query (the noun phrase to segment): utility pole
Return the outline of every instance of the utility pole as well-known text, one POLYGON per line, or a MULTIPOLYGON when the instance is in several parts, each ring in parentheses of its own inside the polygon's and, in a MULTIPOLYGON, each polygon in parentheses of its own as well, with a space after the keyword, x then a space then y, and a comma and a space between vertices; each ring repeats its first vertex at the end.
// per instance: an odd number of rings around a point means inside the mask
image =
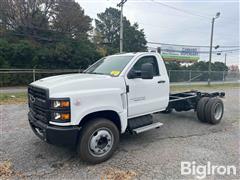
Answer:
POLYGON ((116 5, 121 8, 120 23, 120 53, 124 52, 123 51, 123 5, 128 1, 126 0, 120 0, 122 1, 118 4, 116 5))
POLYGON ((227 53, 225 53, 225 57, 224 62, 226 67, 227 56, 227 53))
POLYGON ((211 77, 211 67, 212 53, 212 47, 213 39, 214 25, 215 19, 216 19, 220 16, 220 12, 218 12, 212 19, 211 35, 210 42, 210 49, 209 56, 208 71, 208 85, 210 85, 211 77))
POLYGON ((211 75, 211 64, 212 54, 212 50, 213 36, 214 24, 215 18, 212 18, 212 26, 211 31, 210 46, 209 58, 208 69, 208 85, 210 85, 210 83, 211 79, 210 81, 211 75))

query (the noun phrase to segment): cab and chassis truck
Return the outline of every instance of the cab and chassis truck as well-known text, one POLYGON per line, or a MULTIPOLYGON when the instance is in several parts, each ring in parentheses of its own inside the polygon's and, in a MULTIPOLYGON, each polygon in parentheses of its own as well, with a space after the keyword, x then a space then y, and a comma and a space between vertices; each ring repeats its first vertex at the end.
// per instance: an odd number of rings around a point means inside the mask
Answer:
POLYGON ((82 73, 70 74, 54 76, 38 80, 30 84, 28 90, 29 111, 28 115, 29 123, 33 131, 39 138, 51 144, 76 147, 81 159, 90 163, 100 163, 110 158, 118 146, 120 134, 127 132, 138 134, 150 130, 158 128, 164 124, 153 121, 152 114, 160 112, 169 113, 173 110, 178 111, 176 112, 194 110, 199 120, 206 123, 215 124, 219 123, 222 119, 224 108, 222 100, 219 97, 225 96, 224 92, 215 92, 209 93, 197 91, 192 91, 170 94, 169 79, 165 65, 159 53, 143 52, 141 53, 132 53, 118 54, 105 57, 96 62, 82 73))

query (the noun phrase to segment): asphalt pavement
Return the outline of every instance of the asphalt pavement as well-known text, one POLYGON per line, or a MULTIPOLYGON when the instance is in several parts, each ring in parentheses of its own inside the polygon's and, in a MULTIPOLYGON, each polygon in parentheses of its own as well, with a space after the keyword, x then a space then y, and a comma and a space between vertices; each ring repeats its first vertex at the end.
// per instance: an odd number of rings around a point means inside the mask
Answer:
MULTIPOLYGON (((196 179, 195 175, 181 175, 180 166, 182 161, 197 162, 195 163, 205 165, 208 161, 215 165, 233 165, 237 167, 237 171, 239 171, 239 143, 240 136, 239 125, 239 110, 240 106, 239 97, 239 88, 226 89, 226 97, 223 99, 225 107, 225 113, 221 123, 217 125, 211 125, 199 122, 196 117, 196 115, 193 111, 180 113, 174 112, 171 114, 155 114, 154 119, 164 124, 161 128, 136 135, 125 134, 121 136, 120 144, 116 152, 112 158, 105 162, 97 165, 90 165, 80 160, 74 149, 53 146, 42 141, 34 135, 28 124, 27 115, 28 108, 26 104, 12 105, 0 105, 1 120, 0 127, 1 132, 0 145, 0 164, 6 161, 11 161, 13 174, 9 179, 18 179, 19 177, 33 179, 101 179, 110 175, 114 172, 118 173, 120 179, 127 179, 124 175, 128 174, 132 179, 172 179, 196 179)), ((228 176, 216 175, 209 175, 206 179, 239 179, 239 172, 237 176, 233 175, 228 176)))

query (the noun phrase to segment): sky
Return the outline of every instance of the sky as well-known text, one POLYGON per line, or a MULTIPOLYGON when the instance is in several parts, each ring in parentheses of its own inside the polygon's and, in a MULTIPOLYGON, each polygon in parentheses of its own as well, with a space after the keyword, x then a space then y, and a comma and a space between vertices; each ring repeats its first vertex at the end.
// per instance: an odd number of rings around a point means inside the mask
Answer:
MULTIPOLYGON (((209 46, 210 42, 211 21, 217 12, 221 13, 220 17, 215 20, 213 46, 218 45, 221 47, 217 50, 222 50, 221 46, 240 46, 239 29, 240 13, 239 15, 240 4, 239 0, 170 0, 166 1, 162 0, 129 0, 125 3, 123 13, 131 23, 137 22, 144 31, 148 42, 155 42, 175 44, 198 45, 209 46)), ((106 8, 111 7, 117 8, 117 4, 121 0, 76 0, 85 11, 85 13, 94 19, 97 18, 97 14, 105 11, 106 8)), ((227 52, 227 65, 238 64, 239 66, 240 51, 227 52)), ((221 55, 217 55, 213 54, 212 60, 224 62, 225 53, 221 53, 221 55)), ((208 61, 208 54, 201 54, 200 60, 208 61)), ((200 51, 209 51, 209 48, 201 48, 200 51)), ((147 44, 151 47, 157 47, 158 45, 147 44)), ((234 47, 228 49, 239 49, 240 47, 234 47)))

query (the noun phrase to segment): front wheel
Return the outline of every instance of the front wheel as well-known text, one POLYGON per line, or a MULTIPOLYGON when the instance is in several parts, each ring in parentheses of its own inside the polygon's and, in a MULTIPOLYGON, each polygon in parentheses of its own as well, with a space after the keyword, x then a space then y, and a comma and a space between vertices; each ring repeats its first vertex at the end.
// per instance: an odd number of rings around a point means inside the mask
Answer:
POLYGON ((91 120, 83 126, 83 129, 80 135, 78 146, 77 150, 82 160, 94 164, 100 163, 107 160, 108 159, 112 156, 119 142, 119 131, 115 124, 111 121, 106 119, 98 118, 97 119, 91 120))

